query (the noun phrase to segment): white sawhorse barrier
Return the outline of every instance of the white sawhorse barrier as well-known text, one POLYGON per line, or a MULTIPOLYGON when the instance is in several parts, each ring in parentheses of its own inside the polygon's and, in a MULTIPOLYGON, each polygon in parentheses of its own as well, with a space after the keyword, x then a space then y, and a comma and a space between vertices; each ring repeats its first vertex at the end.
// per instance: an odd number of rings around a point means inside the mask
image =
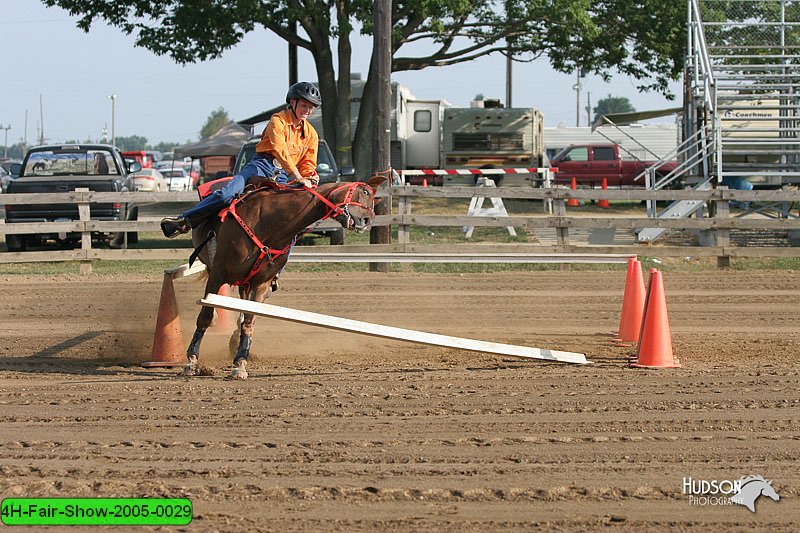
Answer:
POLYGON ((543 349, 468 339, 375 324, 261 303, 213 294, 208 294, 199 304, 206 306, 219 308, 316 326, 385 338, 473 351, 558 362, 581 364, 588 364, 584 354, 543 349))
MULTIPOLYGON (((489 208, 482 208, 486 197, 482 196, 475 196, 471 199, 468 211, 466 216, 501 217, 508 217, 508 213, 501 198, 497 197, 493 197, 489 198, 493 207, 489 208)), ((484 177, 477 178, 476 188, 496 188, 494 180, 484 177)), ((474 230, 474 226, 464 226, 465 239, 471 239, 474 230)), ((517 235, 513 226, 507 226, 506 228, 510 236, 514 237, 517 235)))

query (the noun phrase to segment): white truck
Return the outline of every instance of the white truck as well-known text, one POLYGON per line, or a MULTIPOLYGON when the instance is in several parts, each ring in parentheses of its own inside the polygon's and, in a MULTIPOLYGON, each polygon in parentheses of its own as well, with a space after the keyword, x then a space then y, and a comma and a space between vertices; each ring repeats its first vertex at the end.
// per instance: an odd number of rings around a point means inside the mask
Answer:
MULTIPOLYGON (((392 166, 397 169, 413 169, 506 168, 511 167, 540 168, 546 166, 543 117, 540 111, 530 108, 504 108, 496 106, 461 108, 452 107, 442 100, 409 100, 404 101, 403 111, 397 114, 395 135, 392 142, 392 166)), ((449 185, 474 184, 476 176, 466 175, 436 175, 427 180, 430 185, 449 185)), ((535 175, 516 174, 515 178, 523 184, 531 184, 537 180, 535 175)), ((422 176, 409 176, 408 183, 422 184, 422 176)))

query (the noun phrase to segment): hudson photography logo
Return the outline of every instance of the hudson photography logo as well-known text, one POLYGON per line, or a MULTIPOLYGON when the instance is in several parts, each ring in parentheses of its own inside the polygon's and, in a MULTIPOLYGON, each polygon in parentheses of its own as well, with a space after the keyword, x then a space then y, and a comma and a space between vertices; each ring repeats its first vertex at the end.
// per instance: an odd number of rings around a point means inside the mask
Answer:
POLYGON ((682 490, 683 494, 688 496, 689 504, 698 506, 731 505, 741 505, 748 508, 751 512, 755 512, 756 500, 761 496, 765 496, 777 502, 781 498, 772 486, 772 480, 767 480, 762 476, 744 476, 737 480, 712 480, 688 478, 683 477, 682 490))

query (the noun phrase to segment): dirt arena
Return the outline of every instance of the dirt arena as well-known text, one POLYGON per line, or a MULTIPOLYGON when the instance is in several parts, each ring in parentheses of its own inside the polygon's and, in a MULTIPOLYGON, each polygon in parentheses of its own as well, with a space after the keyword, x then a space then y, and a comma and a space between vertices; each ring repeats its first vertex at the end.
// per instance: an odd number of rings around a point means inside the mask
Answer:
MULTIPOLYGON (((685 368, 672 370, 639 370, 626 367, 629 350, 611 345, 608 333, 618 326, 625 272, 550 272, 471 274, 286 273, 270 303, 379 323, 488 340, 586 353, 593 366, 555 364, 401 343, 259 318, 248 381, 230 382, 226 337, 207 337, 201 358, 214 375, 187 379, 171 369, 142 369, 138 364, 149 359, 161 282, 160 275, 133 278, 4 276, 0 304, 0 496, 5 497, 187 497, 194 503, 192 524, 163 530, 214 531, 497 531, 504 530, 585 531, 609 527, 621 530, 796 531, 800 520, 800 378, 799 271, 712 271, 664 274, 674 350, 685 368), (755 514, 743 506, 693 505, 682 491, 683 480, 736 480, 751 473, 772 480, 781 501, 759 497, 755 514)), ((201 287, 186 279, 175 282, 186 340, 191 334, 201 287)))

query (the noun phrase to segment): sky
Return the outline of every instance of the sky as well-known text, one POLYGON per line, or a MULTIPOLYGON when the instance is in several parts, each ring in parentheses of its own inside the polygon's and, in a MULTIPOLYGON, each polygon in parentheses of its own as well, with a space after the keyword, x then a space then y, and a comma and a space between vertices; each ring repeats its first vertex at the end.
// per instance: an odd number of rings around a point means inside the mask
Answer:
MULTIPOLYGON (((45 141, 56 143, 68 140, 102 139, 104 129, 110 139, 112 124, 115 136, 143 135, 151 146, 161 142, 189 143, 199 139, 199 132, 212 112, 222 107, 233 121, 247 118, 283 102, 288 84, 287 43, 263 29, 248 34, 241 43, 215 60, 182 66, 134 45, 134 38, 102 22, 96 22, 88 34, 75 27, 76 18, 59 8, 47 8, 38 0, 3 0, 0 27, 3 74, 0 84, 0 122, 9 146, 26 138, 28 144, 35 144, 43 125, 45 141)), ((459 65, 392 74, 392 80, 406 86, 419 99, 445 99, 453 105, 467 107, 476 94, 506 100, 506 59, 498 55, 459 65)), ((535 107, 544 113, 546 127, 576 124, 575 76, 554 72, 544 59, 531 63, 515 63, 513 69, 512 101, 514 107, 535 107)), ((591 74, 581 81, 581 126, 586 125, 587 92, 593 107, 601 97, 627 97, 638 111, 676 106, 657 93, 638 93, 634 79, 616 75, 609 84, 591 74)), ((354 37, 352 71, 366 74, 371 52, 371 37, 354 37)), ((313 60, 309 52, 299 50, 299 79, 316 82, 313 60)), ((680 82, 673 83, 670 90, 680 98, 680 82)))

